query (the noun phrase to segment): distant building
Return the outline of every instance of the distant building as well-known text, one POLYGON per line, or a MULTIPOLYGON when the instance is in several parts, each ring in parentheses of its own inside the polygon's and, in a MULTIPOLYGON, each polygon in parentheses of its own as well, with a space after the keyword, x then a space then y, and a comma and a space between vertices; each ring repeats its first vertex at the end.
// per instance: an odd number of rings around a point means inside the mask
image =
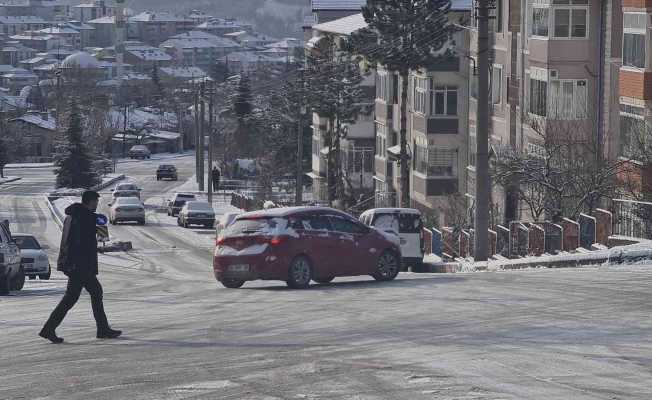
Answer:
POLYGON ((15 66, 17 66, 21 61, 33 58, 36 56, 37 50, 25 46, 17 41, 8 41, 0 50, 0 63, 15 66))
POLYGON ((217 59, 225 56, 233 52, 241 49, 241 45, 232 40, 214 35, 201 31, 193 31, 182 34, 176 35, 159 46, 171 56, 176 64, 186 66, 195 66, 204 68, 208 68, 214 64, 217 59))
POLYGON ((81 32, 69 26, 65 25, 58 25, 36 31, 36 33, 53 37, 65 43, 75 49, 81 50, 83 48, 82 37, 81 32))
POLYGON ((97 0, 77 5, 73 7, 73 15, 76 21, 85 22, 108 16, 114 16, 116 13, 116 8, 113 6, 107 6, 106 1, 102 0, 97 0))
POLYGON ((10 36, 10 40, 18 42, 27 47, 32 48, 40 52, 44 52, 53 49, 68 47, 68 43, 64 37, 60 35, 54 35, 36 31, 26 31, 21 34, 10 36))
POLYGON ((94 31, 90 46, 99 47, 109 47, 115 45, 116 34, 115 17, 111 16, 106 16, 97 19, 86 21, 86 24, 92 27, 94 31))
POLYGON ((40 112, 29 111, 25 115, 8 121, 8 128, 14 132, 18 132, 25 145, 25 157, 23 161, 28 162, 47 162, 51 161, 54 153, 54 144, 56 136, 56 123, 55 118, 46 112, 40 112))
POLYGON ((135 71, 150 74, 155 65, 158 67, 167 66, 172 63, 172 57, 164 51, 159 48, 151 46, 146 44, 133 41, 125 42, 125 54, 124 61, 127 63, 132 65, 135 71))
POLYGON ((366 0, 311 0, 311 9, 314 23, 318 24, 331 21, 355 14, 359 13, 364 5, 366 5, 366 0))
POLYGON ((45 28, 49 25, 47 21, 40 17, 28 15, 24 15, 22 16, 0 16, 0 32, 6 35, 14 35, 19 34, 25 31, 34 31, 45 28))
POLYGON ((261 66, 284 66, 288 61, 286 57, 273 57, 254 51, 240 51, 232 53, 220 58, 219 61, 227 65, 228 65, 229 71, 233 73, 245 73, 254 71, 261 66))
POLYGON ((239 31, 230 33, 224 35, 224 37, 231 39, 235 41, 244 47, 251 48, 251 49, 262 48, 278 41, 278 39, 274 38, 261 34, 257 33, 253 33, 246 31, 239 31))
POLYGON ((95 28, 89 24, 83 23, 79 21, 70 21, 60 26, 68 27, 77 31, 80 33, 80 49, 82 49, 93 46, 95 41, 95 28))
POLYGON ((220 18, 213 18, 197 26, 196 29, 210 33, 214 35, 220 36, 224 36, 225 34, 242 31, 251 32, 253 31, 253 26, 250 24, 244 23, 232 18, 228 18, 224 19, 220 18))
POLYGON ((192 30, 195 27, 193 21, 187 18, 177 16, 164 12, 144 12, 129 18, 128 29, 128 38, 137 40, 155 46, 157 46, 172 36, 192 30))
POLYGON ((185 82, 194 80, 199 79, 204 79, 208 77, 207 73, 203 69, 196 67, 166 67, 160 68, 160 75, 162 80, 165 81, 174 83, 185 82))
POLYGON ((68 1, 62 0, 28 0, 15 4, 0 4, 0 15, 13 17, 22 16, 33 16, 41 18, 48 21, 63 21, 67 19, 71 16, 71 7, 68 1))

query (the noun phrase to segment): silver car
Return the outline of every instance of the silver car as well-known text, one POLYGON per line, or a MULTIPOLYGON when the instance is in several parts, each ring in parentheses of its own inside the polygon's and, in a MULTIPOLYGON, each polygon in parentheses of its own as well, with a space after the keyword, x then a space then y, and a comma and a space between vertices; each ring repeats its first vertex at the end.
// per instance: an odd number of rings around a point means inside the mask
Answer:
POLYGON ((110 223, 114 225, 119 222, 132 221, 138 222, 141 226, 146 223, 145 208, 142 202, 137 197, 120 197, 115 200, 110 209, 109 218, 110 223))
POLYGON ((117 185, 112 191, 112 199, 111 206, 118 198, 129 197, 133 197, 140 198, 140 193, 141 189, 136 185, 132 183, 122 183, 117 185))
POLYGON ((30 279, 34 279, 38 276, 42 280, 49 280, 51 276, 51 268, 46 251, 47 247, 41 245, 33 235, 18 233, 20 234, 12 234, 12 237, 20 250, 21 258, 21 266, 23 267, 25 274, 30 279))

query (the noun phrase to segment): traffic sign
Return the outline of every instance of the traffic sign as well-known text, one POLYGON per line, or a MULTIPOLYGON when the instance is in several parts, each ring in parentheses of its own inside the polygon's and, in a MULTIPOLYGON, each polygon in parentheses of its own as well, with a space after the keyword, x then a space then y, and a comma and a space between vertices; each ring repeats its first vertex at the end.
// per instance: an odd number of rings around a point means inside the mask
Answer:
POLYGON ((102 214, 97 214, 96 219, 96 225, 100 226, 104 226, 107 225, 108 221, 108 217, 102 214))

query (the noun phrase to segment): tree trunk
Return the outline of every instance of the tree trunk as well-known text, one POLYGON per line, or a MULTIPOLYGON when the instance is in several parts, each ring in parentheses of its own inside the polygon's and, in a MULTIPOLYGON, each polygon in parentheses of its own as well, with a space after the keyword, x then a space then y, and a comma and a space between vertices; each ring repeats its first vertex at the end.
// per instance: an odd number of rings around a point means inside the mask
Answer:
POLYGON ((402 82, 400 113, 400 153, 401 189, 400 204, 401 207, 410 207, 410 158, 407 151, 407 110, 408 88, 408 78, 409 72, 405 71, 400 74, 402 82))

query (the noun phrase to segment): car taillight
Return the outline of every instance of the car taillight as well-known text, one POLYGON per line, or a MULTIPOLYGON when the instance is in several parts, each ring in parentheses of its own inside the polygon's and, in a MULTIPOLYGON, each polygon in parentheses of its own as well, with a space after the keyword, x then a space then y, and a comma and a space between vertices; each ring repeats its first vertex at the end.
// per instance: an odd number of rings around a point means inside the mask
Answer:
POLYGON ((282 242, 282 238, 278 237, 274 237, 270 239, 269 242, 270 245, 275 246, 280 245, 282 242))
POLYGON ((224 237, 218 237, 216 240, 216 245, 218 245, 219 246, 224 244, 226 240, 224 237))

